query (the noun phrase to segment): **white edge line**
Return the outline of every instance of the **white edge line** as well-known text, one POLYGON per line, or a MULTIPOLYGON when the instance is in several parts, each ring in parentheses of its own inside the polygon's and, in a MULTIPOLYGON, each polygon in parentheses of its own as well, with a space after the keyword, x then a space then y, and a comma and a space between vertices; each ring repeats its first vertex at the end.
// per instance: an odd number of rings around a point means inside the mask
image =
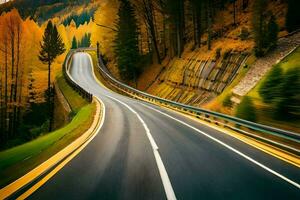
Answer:
POLYGON ((118 102, 126 107, 133 113, 134 113, 141 122, 143 126, 146 131, 146 134, 149 140, 152 147, 156 162, 161 178, 164 188, 166 195, 168 200, 176 200, 176 197, 170 180, 165 167, 158 151, 158 147, 153 137, 152 136, 150 131, 148 127, 144 121, 140 116, 135 110, 125 103, 115 98, 108 95, 105 95, 108 97, 118 102))
MULTIPOLYGON (((190 128, 207 137, 227 148, 239 155, 243 157, 253 163, 269 172, 278 177, 284 180, 294 186, 300 189, 300 184, 297 183, 282 175, 257 161, 243 153, 219 140, 192 126, 182 121, 162 112, 145 104, 140 102, 140 104, 146 107, 162 114, 176 121, 185 125, 190 128)), ((119 100, 107 95, 107 97, 111 98, 117 101, 125 106, 131 111, 138 116, 139 119, 142 123, 147 133, 148 138, 154 151, 154 153, 158 167, 159 167, 158 161, 159 163, 160 161, 163 168, 163 169, 159 169, 161 176, 166 192, 167 194, 167 191, 164 182, 163 176, 160 171, 164 169, 166 175, 167 180, 169 180, 169 184, 174 195, 175 200, 176 198, 173 190, 167 173, 159 154, 157 145, 156 144, 147 126, 142 119, 136 112, 136 111, 126 104, 120 101, 119 100), (156 157, 156 156, 156 151, 158 155, 158 157, 156 157), (148 136, 150 135, 151 137, 148 136)))
POLYGON ((143 106, 155 111, 172 119, 188 127, 205 136, 218 143, 232 151, 248 160, 249 161, 260 167, 276 176, 280 178, 294 186, 300 189, 300 184, 297 183, 288 178, 281 174, 273 170, 257 161, 243 153, 225 143, 214 137, 182 121, 178 119, 160 111, 156 109, 142 103, 139 104, 143 105, 143 106))

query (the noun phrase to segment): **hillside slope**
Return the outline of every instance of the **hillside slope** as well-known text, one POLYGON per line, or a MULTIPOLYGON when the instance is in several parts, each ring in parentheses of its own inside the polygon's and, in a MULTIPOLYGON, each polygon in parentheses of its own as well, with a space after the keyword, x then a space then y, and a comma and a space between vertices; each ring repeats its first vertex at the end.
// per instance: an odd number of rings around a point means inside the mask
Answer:
MULTIPOLYGON (((185 50, 180 59, 177 57, 171 59, 166 58, 162 65, 149 66, 140 77, 138 84, 138 88, 158 96, 172 100, 196 106, 202 106, 208 103, 223 92, 235 79, 240 73, 245 74, 251 66, 250 66, 255 58, 253 55, 254 42, 252 30, 252 6, 253 0, 246 10, 237 10, 237 21, 236 25, 232 25, 232 8, 230 4, 223 10, 217 13, 214 19, 213 30, 213 38, 210 51, 207 47, 207 33, 201 37, 202 43, 201 47, 195 49, 192 41, 185 46, 185 50)), ((287 34, 284 28, 284 24, 286 12, 286 4, 279 1, 276 1, 269 5, 267 9, 272 10, 276 17, 281 32, 278 35, 283 36, 287 34)))
MULTIPOLYGON (((222 30, 224 35, 219 37, 218 34, 214 34, 211 49, 207 49, 207 35, 203 33, 201 47, 195 49, 192 42, 186 44, 184 52, 180 58, 176 57, 171 59, 168 57, 163 61, 161 65, 156 64, 148 66, 141 75, 138 82, 138 88, 160 97, 186 104, 236 116, 241 108, 239 105, 245 96, 250 98, 252 110, 255 115, 252 117, 256 122, 296 132, 300 132, 299 121, 299 106, 292 106, 289 111, 285 110, 284 119, 280 118, 273 113, 278 112, 277 102, 270 104, 264 103, 258 91, 262 84, 268 77, 269 72, 279 61, 281 66, 287 67, 286 61, 290 68, 299 66, 299 63, 294 58, 299 55, 300 35, 299 30, 289 33, 287 32, 285 23, 287 10, 287 4, 283 1, 272 1, 266 8, 274 13, 279 32, 277 46, 261 58, 256 58, 254 54, 254 46, 255 46, 253 29, 252 25, 253 5, 251 5, 245 10, 238 12, 237 22, 236 26, 231 24, 232 10, 229 5, 225 10, 219 12, 214 19, 213 32, 217 33, 222 30), (292 56, 288 55, 292 52, 292 56), (298 48, 296 52, 293 51, 298 48)), ((291 90, 296 91, 291 99, 299 99, 299 95, 300 91, 296 81, 291 90)), ((247 111, 243 111, 245 116, 238 116, 247 120, 251 120, 247 111)), ((282 101, 288 97, 281 96, 275 101, 282 101)), ((270 91, 274 96, 279 92, 275 89, 270 91)), ((288 76, 283 75, 282 82, 285 82, 288 76)), ((280 85, 281 83, 273 83, 280 85)))

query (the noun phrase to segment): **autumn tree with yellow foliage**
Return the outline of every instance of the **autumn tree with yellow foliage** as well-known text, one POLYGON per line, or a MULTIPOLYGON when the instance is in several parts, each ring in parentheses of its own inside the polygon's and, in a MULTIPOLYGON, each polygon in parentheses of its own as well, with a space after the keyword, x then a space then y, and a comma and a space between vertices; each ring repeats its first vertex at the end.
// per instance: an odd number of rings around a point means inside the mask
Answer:
POLYGON ((23 22, 17 10, 12 10, 11 12, 1 16, 0 19, 1 34, 0 35, 0 67, 1 71, 0 76, 1 84, 0 92, 1 109, 0 116, 1 121, 0 123, 1 141, 5 141, 15 136, 19 129, 21 118, 21 114, 22 109, 26 107, 26 98, 24 98, 24 91, 26 88, 24 83, 26 82, 27 69, 25 65, 25 27, 23 26, 23 22))

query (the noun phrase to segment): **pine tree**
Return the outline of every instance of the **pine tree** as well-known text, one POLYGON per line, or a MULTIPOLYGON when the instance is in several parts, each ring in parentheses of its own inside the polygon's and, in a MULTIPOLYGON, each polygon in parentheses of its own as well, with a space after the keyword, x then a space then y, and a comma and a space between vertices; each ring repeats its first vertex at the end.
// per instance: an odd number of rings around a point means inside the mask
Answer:
POLYGON ((274 15, 272 15, 268 23, 267 30, 267 41, 268 39, 267 43, 268 47, 270 50, 275 48, 277 45, 279 29, 277 22, 276 24, 276 19, 274 15))
POLYGON ((91 39, 91 34, 89 33, 85 33, 83 37, 82 38, 80 43, 81 47, 90 47, 91 43, 90 37, 91 39))
POLYGON ((86 36, 87 40, 86 38, 86 47, 90 47, 91 45, 91 33, 87 33, 86 36))
POLYGON ((71 49, 77 49, 78 48, 77 41, 76 37, 74 36, 72 40, 72 45, 71 49))
POLYGON ((58 32, 57 28, 54 24, 53 31, 51 40, 53 47, 53 51, 54 59, 58 56, 62 54, 66 51, 65 46, 61 37, 59 33, 58 32))
POLYGON ((289 32, 296 31, 294 30, 300 29, 300 14, 299 10, 300 6, 300 1, 298 0, 288 0, 288 9, 286 17, 286 27, 289 32))
POLYGON ((55 25, 53 26, 52 22, 50 21, 49 21, 45 30, 43 37, 43 42, 40 44, 41 48, 39 58, 44 64, 48 64, 48 86, 46 94, 48 103, 49 105, 49 114, 50 120, 49 131, 51 131, 52 127, 52 122, 53 118, 52 114, 53 102, 53 89, 51 86, 51 66, 54 61, 56 58, 58 56, 65 52, 64 44, 61 37, 60 36, 55 25))
POLYGON ((138 73, 138 63, 140 55, 139 56, 138 39, 138 34, 137 21, 135 15, 134 10, 131 4, 128 0, 122 0, 120 6, 118 13, 119 19, 117 26, 117 30, 118 30, 115 42, 115 54, 116 52, 118 66, 121 78, 126 81, 132 80, 136 82, 136 80, 138 73))
POLYGON ((77 43, 77 47, 80 48, 82 47, 82 40, 78 40, 77 43))

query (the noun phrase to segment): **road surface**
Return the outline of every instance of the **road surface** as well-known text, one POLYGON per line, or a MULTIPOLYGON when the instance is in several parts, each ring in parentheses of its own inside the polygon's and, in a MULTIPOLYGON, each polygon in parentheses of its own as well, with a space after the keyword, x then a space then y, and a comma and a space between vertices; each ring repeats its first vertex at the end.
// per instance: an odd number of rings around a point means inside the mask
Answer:
POLYGON ((105 121, 100 131, 90 144, 53 177, 28 198, 31 199, 155 199, 273 199, 300 199, 300 169, 269 155, 225 134, 174 112, 165 110, 159 107, 128 98, 110 91, 98 84, 94 77, 89 55, 85 53, 75 53, 71 69, 71 75, 81 86, 104 102, 106 109, 105 121))

